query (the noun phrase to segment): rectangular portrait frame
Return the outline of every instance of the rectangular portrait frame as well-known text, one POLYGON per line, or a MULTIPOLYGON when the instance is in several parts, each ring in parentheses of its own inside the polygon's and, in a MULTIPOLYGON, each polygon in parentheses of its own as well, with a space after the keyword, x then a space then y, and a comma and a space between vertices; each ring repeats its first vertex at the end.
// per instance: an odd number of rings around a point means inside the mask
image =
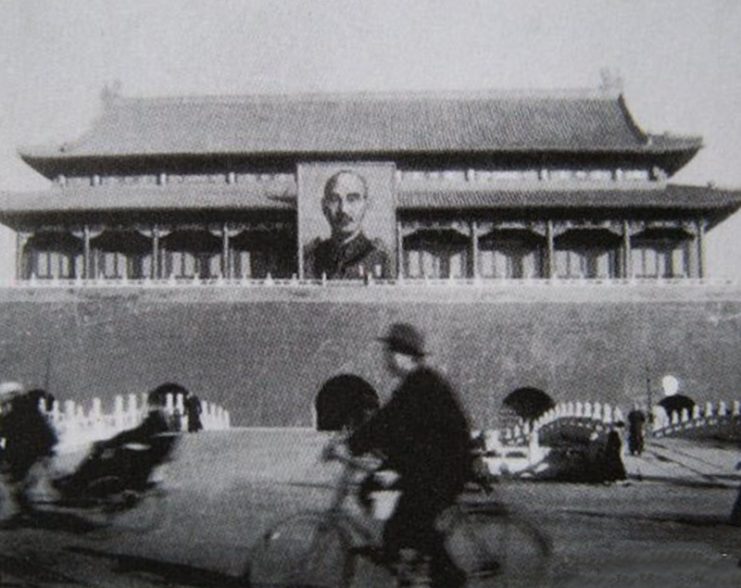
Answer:
MULTIPOLYGON (((298 263, 300 279, 321 279, 307 261, 307 254, 319 244, 331 237, 330 225, 322 210, 322 201, 326 184, 337 173, 347 171, 360 176, 366 182, 368 203, 361 227, 362 232, 374 245, 385 251, 386 265, 384 272, 387 277, 396 277, 397 273, 395 190, 395 164, 388 162, 330 162, 326 163, 300 163, 297 170, 298 186, 298 263)), ((369 273, 376 275, 376 268, 366 268, 369 273)))

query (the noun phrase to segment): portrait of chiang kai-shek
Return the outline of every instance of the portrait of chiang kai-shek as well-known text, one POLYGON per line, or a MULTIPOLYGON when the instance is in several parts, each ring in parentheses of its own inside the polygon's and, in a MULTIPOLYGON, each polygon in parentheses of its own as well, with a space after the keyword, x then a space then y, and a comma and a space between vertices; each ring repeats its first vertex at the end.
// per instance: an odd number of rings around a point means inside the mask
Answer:
POLYGON ((320 278, 324 275, 328 279, 358 279, 371 275, 376 278, 388 278, 390 273, 388 253, 381 239, 370 239, 364 232, 363 223, 370 201, 367 182, 364 177, 353 171, 343 170, 332 175, 326 182, 321 202, 322 210, 331 230, 331 236, 327 239, 318 238, 308 244, 305 249, 305 272, 308 278, 320 278))

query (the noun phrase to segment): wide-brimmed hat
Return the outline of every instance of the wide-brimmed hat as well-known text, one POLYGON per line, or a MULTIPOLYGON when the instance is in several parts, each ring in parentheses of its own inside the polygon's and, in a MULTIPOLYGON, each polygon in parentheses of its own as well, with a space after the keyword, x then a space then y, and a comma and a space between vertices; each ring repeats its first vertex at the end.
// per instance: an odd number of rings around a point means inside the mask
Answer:
POLYGON ((414 326, 406 323, 394 323, 389 328, 386 335, 379 338, 380 341, 385 342, 389 350, 400 353, 416 357, 422 357, 426 355, 424 337, 414 326))

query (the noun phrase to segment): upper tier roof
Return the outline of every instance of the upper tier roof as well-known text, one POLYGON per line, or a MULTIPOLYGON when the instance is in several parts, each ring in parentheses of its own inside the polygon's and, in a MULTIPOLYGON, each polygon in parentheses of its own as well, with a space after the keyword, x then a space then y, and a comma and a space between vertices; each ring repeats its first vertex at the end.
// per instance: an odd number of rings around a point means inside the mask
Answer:
POLYGON ((115 97, 107 101, 102 114, 89 132, 76 141, 56 148, 21 149, 21 155, 29 164, 48 175, 50 161, 111 158, 149 158, 153 156, 246 155, 258 156, 287 155, 301 156, 434 154, 455 153, 463 154, 508 152, 559 153, 677 154, 679 168, 701 147, 701 138, 646 135, 634 122, 620 94, 604 91, 575 91, 544 93, 443 93, 315 95, 230 97, 135 98, 115 97))

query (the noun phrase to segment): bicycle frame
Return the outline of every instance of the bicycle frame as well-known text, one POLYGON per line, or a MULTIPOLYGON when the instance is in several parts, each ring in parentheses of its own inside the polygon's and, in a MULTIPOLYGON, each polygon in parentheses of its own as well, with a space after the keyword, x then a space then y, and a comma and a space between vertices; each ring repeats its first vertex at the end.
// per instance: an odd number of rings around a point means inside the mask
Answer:
POLYGON ((347 508, 346 501, 353 493, 353 489, 355 485, 354 478, 357 472, 362 471, 372 474, 376 469, 357 459, 347 458, 336 458, 343 466, 343 470, 337 482, 331 505, 324 513, 327 518, 328 522, 332 522, 342 528, 348 534, 348 538, 351 539, 359 537, 365 545, 380 547, 383 522, 368 514, 360 516, 347 508))
MULTIPOLYGON (((355 474, 359 471, 373 473, 375 469, 365 464, 362 460, 344 457, 334 458, 343 464, 343 470, 338 480, 331 505, 323 514, 327 523, 343 530, 347 539, 352 545, 354 554, 369 559, 375 564, 388 568, 388 563, 384 561, 380 551, 382 547, 382 531, 385 521, 373 518, 371 515, 359 516, 345 506, 347 500, 352 494, 355 474)), ((456 502, 441 515, 439 524, 447 536, 457 529, 462 530, 468 542, 475 550, 475 557, 481 561, 486 561, 492 557, 488 543, 479 534, 472 523, 471 516, 478 515, 483 518, 487 516, 506 514, 506 509, 500 504, 495 505, 494 510, 490 504, 485 508, 470 508, 456 502)))

